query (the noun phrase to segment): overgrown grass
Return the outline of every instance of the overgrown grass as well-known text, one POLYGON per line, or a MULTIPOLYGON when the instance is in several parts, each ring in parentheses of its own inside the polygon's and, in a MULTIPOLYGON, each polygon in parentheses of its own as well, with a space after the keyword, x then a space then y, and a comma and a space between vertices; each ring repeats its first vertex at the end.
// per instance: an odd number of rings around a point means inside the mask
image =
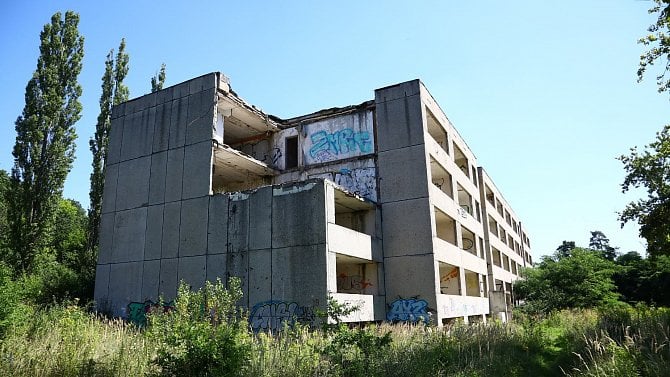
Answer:
MULTIPOLYGON (((225 333, 226 347, 235 347, 234 358, 241 358, 232 371, 224 368, 226 375, 253 376, 581 376, 670 376, 670 309, 641 308, 598 312, 590 310, 557 312, 545 317, 517 316, 514 323, 458 324, 443 328, 385 324, 363 328, 336 327, 314 330, 298 324, 275 334, 253 333, 243 327, 219 327, 225 319, 210 315, 198 302, 198 318, 188 317, 195 324, 205 322, 225 333)), ((199 330, 193 333, 183 332, 178 342, 168 341, 151 330, 140 330, 121 321, 98 317, 77 306, 62 305, 38 311, 22 323, 14 323, 0 342, 0 376, 132 376, 176 375, 174 369, 163 367, 160 355, 170 351, 192 375, 212 376, 219 375, 209 364, 222 362, 216 355, 234 351, 207 342, 216 342, 222 337, 208 336, 199 330), (202 352, 215 350, 204 358, 202 352)), ((162 316, 161 326, 169 326, 171 322, 162 316)))

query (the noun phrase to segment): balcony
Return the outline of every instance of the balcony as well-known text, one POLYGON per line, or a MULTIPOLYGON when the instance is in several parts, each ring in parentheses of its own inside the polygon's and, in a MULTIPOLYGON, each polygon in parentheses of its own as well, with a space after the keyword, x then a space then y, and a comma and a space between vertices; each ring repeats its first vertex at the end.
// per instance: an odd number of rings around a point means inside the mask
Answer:
POLYGON ((358 309, 340 319, 344 322, 368 322, 385 319, 385 304, 383 296, 379 296, 363 294, 331 293, 332 298, 336 300, 338 303, 350 305, 358 309))
POLYGON ((489 314, 489 299, 485 297, 476 297, 453 295, 440 294, 437 298, 438 306, 439 310, 444 318, 449 318, 489 314))

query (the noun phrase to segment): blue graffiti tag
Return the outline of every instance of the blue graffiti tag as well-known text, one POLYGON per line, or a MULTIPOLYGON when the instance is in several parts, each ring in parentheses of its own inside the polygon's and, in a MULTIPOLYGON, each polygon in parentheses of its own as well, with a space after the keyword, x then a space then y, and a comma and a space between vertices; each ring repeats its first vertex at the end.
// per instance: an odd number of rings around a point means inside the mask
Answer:
POLYGON ((294 302, 289 303, 282 301, 265 301, 257 304, 252 308, 249 320, 251 326, 254 331, 269 330, 276 331, 282 329, 285 322, 288 326, 295 324, 296 321, 309 323, 313 321, 315 316, 312 308, 301 306, 294 302))
POLYGON ((362 153, 372 153, 372 141, 369 131, 364 131, 356 132, 349 128, 345 128, 331 133, 322 130, 315 133, 310 136, 313 145, 308 152, 313 159, 326 160, 330 157, 355 153, 358 149, 362 153))
POLYGON ((427 312, 428 303, 424 300, 411 298, 412 299, 399 299, 395 301, 390 305, 390 309, 387 314, 387 321, 405 321, 414 323, 420 320, 424 321, 427 325, 429 322, 429 316, 427 312))

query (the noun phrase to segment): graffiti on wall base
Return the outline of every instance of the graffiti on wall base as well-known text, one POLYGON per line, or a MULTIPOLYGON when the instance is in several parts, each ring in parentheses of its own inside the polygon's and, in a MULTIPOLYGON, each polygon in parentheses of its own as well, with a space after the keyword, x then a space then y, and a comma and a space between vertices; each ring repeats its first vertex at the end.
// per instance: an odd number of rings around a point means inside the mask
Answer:
POLYGON ((269 330, 274 331, 281 330, 285 324, 291 326, 297 322, 310 323, 315 319, 315 315, 314 311, 311 307, 301 306, 294 302, 275 301, 274 300, 257 303, 252 309, 249 320, 251 328, 255 331, 265 331, 269 330))
POLYGON ((165 313, 174 309, 173 303, 156 303, 150 300, 143 302, 132 302, 128 304, 128 321, 131 322, 140 327, 146 326, 146 314, 152 311, 157 310, 161 310, 165 313))
POLYGON ((415 323, 421 321, 428 324, 430 320, 429 315, 427 310, 428 306, 427 302, 425 300, 413 298, 407 299, 399 299, 390 304, 390 308, 387 313, 387 321, 398 321, 415 323))

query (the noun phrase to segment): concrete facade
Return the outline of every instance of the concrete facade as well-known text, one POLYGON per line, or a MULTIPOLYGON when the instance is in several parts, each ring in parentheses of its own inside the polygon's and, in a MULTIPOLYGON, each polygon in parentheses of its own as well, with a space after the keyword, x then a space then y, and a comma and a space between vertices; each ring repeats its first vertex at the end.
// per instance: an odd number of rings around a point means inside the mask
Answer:
POLYGON ((231 90, 229 80, 221 73, 211 73, 127 102, 114 107, 106 167, 95 297, 99 309, 116 316, 133 317, 136 308, 159 299, 172 300, 181 279, 196 288, 215 278, 241 277, 244 294, 242 305, 250 309, 250 324, 255 330, 276 329, 287 321, 315 322, 315 313, 326 308, 328 297, 360 307, 346 321, 423 321, 443 324, 455 318, 478 320, 493 315, 507 319, 512 305, 511 284, 518 277, 520 267, 531 265, 530 242, 521 222, 422 83, 415 80, 375 90, 375 98, 360 105, 329 109, 290 119, 280 119, 246 103, 231 90))

